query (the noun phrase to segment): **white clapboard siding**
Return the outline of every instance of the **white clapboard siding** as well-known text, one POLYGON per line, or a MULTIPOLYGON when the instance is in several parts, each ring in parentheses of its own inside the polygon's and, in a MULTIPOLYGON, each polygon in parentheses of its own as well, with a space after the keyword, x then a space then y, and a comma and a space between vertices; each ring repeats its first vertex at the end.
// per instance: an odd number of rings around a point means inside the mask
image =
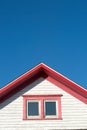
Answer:
POLYGON ((78 129, 87 129, 87 105, 80 101, 76 98, 64 91, 48 81, 42 78, 39 79, 16 94, 1 104, 0 105, 0 130, 64 130, 73 129, 71 130, 78 129), (61 97, 62 103, 62 120, 23 120, 23 99, 22 95, 27 95, 25 94, 29 95, 40 94, 62 94, 63 96, 61 97))

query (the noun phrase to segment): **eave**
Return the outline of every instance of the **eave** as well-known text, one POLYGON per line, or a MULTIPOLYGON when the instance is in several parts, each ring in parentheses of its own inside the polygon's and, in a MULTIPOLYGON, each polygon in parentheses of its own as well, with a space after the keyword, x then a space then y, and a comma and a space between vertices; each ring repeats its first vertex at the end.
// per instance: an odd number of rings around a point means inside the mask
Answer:
POLYGON ((61 88, 63 89, 68 92, 86 104, 87 104, 87 90, 83 88, 79 85, 75 83, 59 73, 49 67, 43 63, 42 63, 38 65, 21 76, 4 87, 0 90, 0 103, 4 102, 7 99, 18 92, 23 89, 28 85, 32 83, 36 80, 41 77, 45 78, 51 82, 57 85, 58 83, 63 84, 64 87, 61 88), (69 91, 66 90, 71 90, 69 91))

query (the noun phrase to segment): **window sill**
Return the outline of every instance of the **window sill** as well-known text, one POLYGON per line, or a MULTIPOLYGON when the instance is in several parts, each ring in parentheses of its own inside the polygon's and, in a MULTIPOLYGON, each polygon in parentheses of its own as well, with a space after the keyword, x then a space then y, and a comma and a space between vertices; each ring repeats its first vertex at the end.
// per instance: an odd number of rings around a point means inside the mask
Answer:
POLYGON ((27 118, 22 120, 64 120, 61 118, 41 118, 43 119, 39 118, 27 118))

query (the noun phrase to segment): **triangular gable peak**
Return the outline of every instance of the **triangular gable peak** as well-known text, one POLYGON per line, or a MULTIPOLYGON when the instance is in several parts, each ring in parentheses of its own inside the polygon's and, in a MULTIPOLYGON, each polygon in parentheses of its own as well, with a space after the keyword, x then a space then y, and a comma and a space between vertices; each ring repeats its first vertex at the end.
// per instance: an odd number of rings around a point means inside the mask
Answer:
POLYGON ((10 97, 24 88, 28 85, 32 83, 36 80, 41 77, 46 78, 46 79, 62 89, 78 99, 83 102, 87 104, 87 90, 83 88, 77 84, 67 78, 59 73, 52 69, 46 65, 42 63, 38 65, 18 78, 7 85, 0 90, 0 101, 1 103, 10 97))

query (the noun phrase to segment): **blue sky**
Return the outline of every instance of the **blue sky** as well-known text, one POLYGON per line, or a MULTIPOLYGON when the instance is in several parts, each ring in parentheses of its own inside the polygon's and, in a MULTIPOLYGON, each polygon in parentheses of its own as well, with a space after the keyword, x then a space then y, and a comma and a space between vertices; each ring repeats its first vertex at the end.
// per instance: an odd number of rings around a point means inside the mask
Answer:
POLYGON ((19 76, 27 71, 41 62, 43 62, 54 69, 80 85, 87 89, 87 1, 85 0, 7 0, 9 1, 5 0, 4 1, 0 1, 0 87, 4 86, 19 76))

